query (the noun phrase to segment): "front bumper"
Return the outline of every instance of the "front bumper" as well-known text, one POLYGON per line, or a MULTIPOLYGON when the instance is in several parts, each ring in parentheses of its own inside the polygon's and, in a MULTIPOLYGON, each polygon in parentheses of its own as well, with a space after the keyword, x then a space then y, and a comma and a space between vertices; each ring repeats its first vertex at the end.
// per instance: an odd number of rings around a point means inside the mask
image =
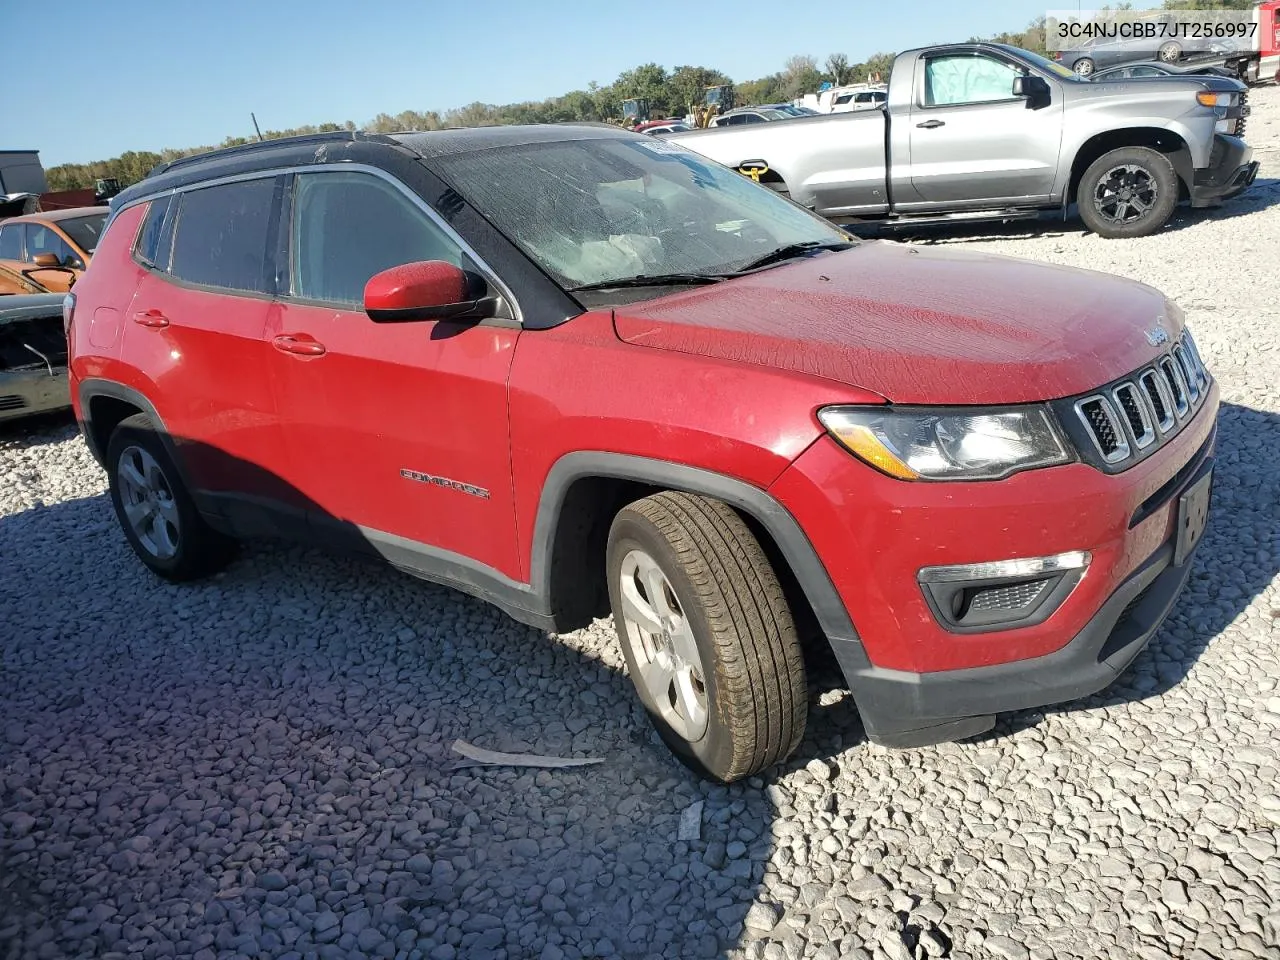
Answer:
MULTIPOLYGON (((1197 545, 1175 566, 1176 543, 1170 538, 1119 586, 1090 620, 1063 648, 1040 657, 985 667, 921 674, 908 674, 874 669, 848 671, 848 680, 869 738, 882 745, 898 747, 920 746, 978 734, 994 725, 996 713, 1040 707, 1085 697, 1110 686, 1146 646, 1170 613, 1190 574, 1197 545)), ((1191 486, 1214 466, 1213 456, 1206 456, 1184 488, 1191 486)))
POLYGON ((1255 179, 1260 165, 1258 161, 1251 160, 1252 152, 1251 147, 1239 138, 1217 134, 1211 154, 1211 162, 1209 167, 1195 171, 1193 182, 1189 189, 1192 207, 1209 207, 1235 196, 1247 189, 1255 179))
POLYGON ((66 368, 55 367, 52 375, 45 369, 35 369, 0 372, 0 422, 65 408, 72 406, 66 368))
POLYGON ((805 452, 770 490, 796 518, 811 539, 857 632, 848 637, 828 634, 871 740, 887 745, 910 746, 955 739, 989 729, 996 713, 1048 705, 1088 695, 1109 685, 1154 634, 1184 585, 1194 551, 1173 566, 1180 526, 1179 501, 1213 463, 1219 390, 1212 380, 1202 405, 1181 431, 1139 463, 1112 475, 1082 463, 1023 473, 991 483, 904 483, 879 474, 825 437, 805 452), (927 566, 1055 555, 1084 550, 1093 556, 1089 568, 1047 617, 1010 627, 963 632, 944 627, 917 580, 918 571, 927 566))

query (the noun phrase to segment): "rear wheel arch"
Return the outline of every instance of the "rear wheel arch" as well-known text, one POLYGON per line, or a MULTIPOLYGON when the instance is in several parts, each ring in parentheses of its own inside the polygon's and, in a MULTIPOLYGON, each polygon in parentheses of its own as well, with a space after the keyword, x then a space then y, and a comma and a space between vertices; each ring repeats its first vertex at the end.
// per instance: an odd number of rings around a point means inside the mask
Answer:
POLYGON ((80 405, 84 419, 83 434, 91 452, 100 464, 105 465, 106 451, 112 434, 117 426, 128 417, 141 413, 146 415, 188 488, 193 489, 174 440, 156 408, 146 396, 136 389, 114 381, 89 377, 81 382, 79 388, 80 405))

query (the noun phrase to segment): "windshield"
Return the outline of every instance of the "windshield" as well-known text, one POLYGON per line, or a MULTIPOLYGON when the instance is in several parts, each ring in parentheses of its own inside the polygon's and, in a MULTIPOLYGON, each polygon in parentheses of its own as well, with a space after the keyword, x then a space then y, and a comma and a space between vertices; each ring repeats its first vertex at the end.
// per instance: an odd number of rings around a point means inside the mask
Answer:
POLYGON ((637 277, 676 274, 716 275, 733 272, 781 247, 797 244, 848 244, 850 237, 825 221, 732 170, 667 140, 642 137, 589 139, 519 145, 455 155, 436 160, 444 177, 472 204, 544 270, 566 288, 637 277))
POLYGON ((79 217, 63 219, 58 221, 58 225, 67 236, 82 250, 88 254, 92 254, 97 246, 106 217, 106 213, 101 213, 79 217))
POLYGON ((1090 82, 1086 79, 1081 77, 1073 71, 1053 61, 1021 48, 1017 48, 1018 55, 1038 68, 1051 74, 1059 79, 1077 82, 1090 82))

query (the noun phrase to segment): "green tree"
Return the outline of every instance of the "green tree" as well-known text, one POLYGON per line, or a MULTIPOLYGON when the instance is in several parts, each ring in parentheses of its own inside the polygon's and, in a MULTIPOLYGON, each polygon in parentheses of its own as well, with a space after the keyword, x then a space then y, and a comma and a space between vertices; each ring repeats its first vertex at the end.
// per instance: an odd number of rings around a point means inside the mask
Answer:
POLYGON ((683 115, 690 110, 691 106, 703 104, 707 87, 732 83, 730 79, 724 72, 705 67, 683 65, 675 68, 667 81, 668 99, 668 109, 671 114, 683 115))
POLYGON ((822 75, 818 69, 816 59, 808 55, 793 55, 784 63, 782 94, 782 99, 789 100, 799 97, 804 93, 816 91, 822 80, 822 75))
POLYGON ((648 100, 650 109, 654 116, 662 114, 668 109, 668 76, 664 68, 656 63, 648 63, 620 74, 615 82, 613 87, 619 101, 634 98, 648 100))
POLYGON ((826 72, 830 76, 833 83, 838 86, 844 84, 851 76, 851 67, 847 56, 842 53, 833 53, 828 56, 825 63, 826 72))

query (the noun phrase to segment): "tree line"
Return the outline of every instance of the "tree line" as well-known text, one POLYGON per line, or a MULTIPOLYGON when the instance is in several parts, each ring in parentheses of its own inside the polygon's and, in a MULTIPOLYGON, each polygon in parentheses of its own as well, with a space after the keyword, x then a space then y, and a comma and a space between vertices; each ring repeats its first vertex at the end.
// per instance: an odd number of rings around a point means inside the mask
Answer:
MULTIPOLYGON (((653 61, 622 72, 613 83, 603 86, 592 81, 587 88, 544 100, 501 105, 475 103, 441 112, 407 110, 393 116, 383 112, 359 129, 374 133, 512 124, 619 120, 624 99, 647 98, 652 117, 683 115, 702 101, 706 87, 733 82, 724 72, 703 66, 681 65, 670 71, 653 61)), ((837 85, 887 77, 895 54, 883 52, 855 64, 843 53, 832 53, 821 63, 809 54, 789 57, 781 71, 734 85, 737 104, 784 102, 815 91, 826 80, 837 85)), ((116 177, 125 186, 139 181, 158 163, 215 149, 249 143, 254 137, 232 136, 215 145, 153 151, 129 151, 108 160, 63 164, 46 170, 51 191, 92 187, 98 177, 116 177)), ((971 39, 1007 43, 1042 54, 1046 52, 1045 17, 1036 18, 1024 30, 971 39)), ((265 139, 358 129, 351 120, 262 132, 265 139)), ((1246 10, 1253 0, 1165 0, 1166 8, 1233 7, 1246 10)), ((1132 2, 1117 4, 1117 10, 1132 8, 1132 2)))
MULTIPOLYGON (((651 62, 622 72, 613 83, 603 86, 593 82, 586 88, 544 100, 498 105, 477 102, 443 112, 407 110, 394 115, 381 113, 359 128, 373 133, 511 124, 620 120, 623 101, 634 98, 648 99, 651 116, 685 115, 693 105, 702 103, 706 87, 733 82, 724 72, 703 66, 682 65, 670 70, 651 62)), ((824 80, 839 84, 859 81, 878 74, 886 76, 894 54, 881 52, 861 63, 851 63, 845 54, 831 54, 820 67, 815 57, 799 54, 788 59, 780 72, 734 85, 736 100, 741 104, 788 101, 817 89, 824 80)), ((115 177, 125 186, 141 180, 156 165, 176 158, 251 142, 256 136, 231 136, 219 144, 157 151, 129 151, 107 160, 62 164, 46 170, 51 191, 92 187, 98 177, 115 177)), ((357 124, 350 121, 262 131, 263 139, 357 129, 357 124)))

